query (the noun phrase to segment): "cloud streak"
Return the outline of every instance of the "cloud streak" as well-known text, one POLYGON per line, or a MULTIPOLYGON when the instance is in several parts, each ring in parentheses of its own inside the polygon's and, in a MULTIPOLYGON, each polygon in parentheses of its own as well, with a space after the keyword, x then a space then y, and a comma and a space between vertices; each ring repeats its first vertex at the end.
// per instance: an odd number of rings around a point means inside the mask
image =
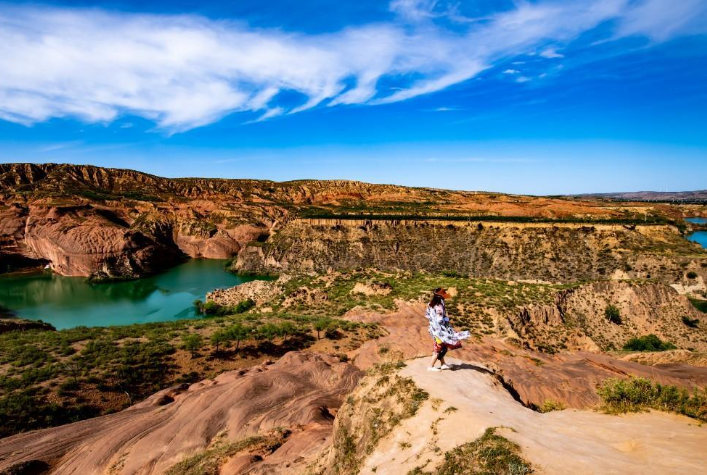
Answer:
POLYGON ((614 39, 635 34, 660 42, 682 34, 703 33, 706 8, 701 0, 685 0, 679 8, 669 7, 666 0, 602 0, 518 2, 515 9, 488 15, 483 22, 465 22, 461 27, 449 28, 450 16, 455 10, 435 1, 397 0, 390 5, 394 16, 387 22, 350 27, 334 33, 314 34, 258 29, 235 21, 216 21, 194 16, 148 15, 64 8, 3 6, 0 15, 0 119, 29 125, 55 118, 77 118, 88 123, 109 123, 125 113, 144 117, 172 134, 215 122, 228 114, 243 112, 256 113, 254 122, 323 106, 393 103, 436 92, 465 81, 509 58, 539 49, 546 58, 562 57, 555 52, 582 34, 611 19, 617 22, 614 39))

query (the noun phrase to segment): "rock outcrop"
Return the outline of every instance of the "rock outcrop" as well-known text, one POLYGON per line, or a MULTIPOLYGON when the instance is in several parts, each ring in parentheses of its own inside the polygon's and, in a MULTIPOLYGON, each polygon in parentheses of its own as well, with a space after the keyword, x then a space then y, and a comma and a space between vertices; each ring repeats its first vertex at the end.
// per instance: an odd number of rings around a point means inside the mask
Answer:
POLYGON ((705 268, 693 265, 687 256, 703 258, 699 247, 684 240, 674 227, 553 223, 556 219, 574 221, 631 220, 645 216, 663 222, 683 212, 669 205, 607 204, 601 201, 542 198, 368 184, 359 182, 304 180, 280 183, 268 181, 187 178, 168 179, 134 171, 75 165, 39 164, 0 164, 0 272, 48 263, 57 272, 67 275, 93 275, 114 278, 141 276, 175 262, 180 255, 224 259, 238 256, 237 269, 260 271, 340 269, 371 265, 381 268, 423 269, 460 272, 493 277, 554 280, 608 277, 622 271, 633 277, 670 274, 674 282, 680 279, 683 263, 707 280, 705 268), (304 216, 356 215, 363 212, 380 216, 369 221, 293 219, 304 216), (551 223, 472 222, 475 216, 522 220, 542 219, 551 223), (445 215, 456 219, 449 222, 439 221, 445 215))
MULTIPOLYGON (((333 446, 322 456, 314 474, 348 475, 358 473, 394 474, 407 473, 431 474, 454 448, 479 439, 488 428, 497 428, 497 433, 519 445, 523 458, 530 462, 535 473, 550 474, 633 474, 696 473, 701 471, 707 462, 704 447, 707 442, 707 430, 686 417, 655 412, 618 416, 583 410, 564 410, 542 414, 522 406, 484 365, 475 360, 459 360, 449 358, 454 370, 432 373, 426 370, 427 360, 406 361, 406 367, 385 379, 405 378, 428 397, 409 418, 399 419, 383 435, 373 432, 372 424, 379 420, 385 420, 389 405, 386 399, 369 397, 363 386, 356 390, 342 407, 336 425, 333 446)), ((502 473, 529 473, 508 468, 502 473)), ((458 466, 456 473, 471 473, 458 466)), ((490 451, 486 454, 490 459, 495 454, 490 451)))
POLYGON ((283 292, 281 287, 277 282, 271 281, 256 280, 238 285, 227 289, 216 289, 206 294, 206 301, 212 301, 221 306, 229 307, 237 305, 246 300, 253 300, 257 305, 261 305, 271 301, 274 298, 283 292))
POLYGON ((518 223, 478 221, 409 221, 298 219, 289 222, 270 237, 265 244, 246 248, 239 256, 235 269, 255 272, 308 271, 321 272, 369 267, 385 270, 425 270, 431 272, 453 272, 476 277, 485 277, 509 280, 535 280, 562 282, 612 278, 646 278, 663 276, 670 282, 684 280, 685 269, 690 268, 707 279, 707 271, 701 264, 707 262, 707 256, 698 245, 686 241, 673 226, 584 225, 568 223, 518 223))
POLYGON ((345 397, 356 385, 361 373, 352 366, 333 357, 302 353, 289 353, 273 364, 256 367, 246 371, 235 371, 183 388, 176 388, 159 392, 143 402, 121 412, 55 428, 36 431, 0 440, 0 472, 30 462, 50 467, 52 473, 163 474, 176 464, 198 455, 209 456, 205 453, 216 445, 237 444, 249 437, 266 434, 277 428, 284 432, 281 443, 265 458, 240 454, 218 460, 219 465, 232 469, 223 473, 303 473, 305 467, 321 450, 329 439, 334 416, 345 397))
POLYGON ((681 347, 707 352, 707 318, 692 305, 687 298, 666 284, 653 282, 601 281, 558 292, 553 305, 537 305, 526 308, 515 314, 509 315, 508 321, 513 331, 523 340, 535 347, 553 351, 587 349, 588 341, 594 342, 597 350, 621 349, 630 338, 654 334, 681 347), (606 310, 610 305, 618 309, 618 321, 612 322, 606 317, 606 310), (693 326, 685 325, 684 318, 695 320, 693 326))
MULTIPOLYGON (((485 336, 481 341, 466 341, 461 349, 453 350, 450 355, 465 361, 482 363, 484 367, 489 368, 512 391, 520 402, 529 407, 541 407, 546 400, 558 401, 568 407, 581 408, 593 407, 600 402, 595 389, 604 379, 632 375, 651 378, 665 384, 671 384, 687 388, 707 386, 707 368, 691 367, 687 371, 683 368, 653 367, 614 358, 605 354, 583 351, 564 352, 553 355, 521 347, 511 342, 485 336)), ((348 354, 350 358, 360 369, 367 369, 386 360, 389 354, 398 353, 401 359, 432 355, 432 344, 424 318, 424 304, 413 304, 399 303, 399 308, 396 312, 384 314, 369 311, 351 312, 348 316, 350 320, 379 324, 387 331, 387 335, 376 340, 367 341, 358 349, 348 354)))
POLYGON ((56 329, 50 324, 41 321, 20 319, 16 318, 2 318, 2 308, 0 308, 0 334, 12 331, 22 331, 33 330, 52 331, 56 329))
POLYGON ((176 263, 185 256, 224 259, 232 258, 248 243, 266 233, 275 218, 283 212, 280 208, 237 206, 238 199, 217 194, 212 200, 202 198, 214 195, 202 187, 196 190, 189 186, 177 186, 170 180, 127 170, 117 170, 94 167, 51 165, 1 165, 0 182, 4 185, 0 197, 0 272, 48 264, 56 272, 63 275, 105 278, 134 278, 153 273, 176 263))

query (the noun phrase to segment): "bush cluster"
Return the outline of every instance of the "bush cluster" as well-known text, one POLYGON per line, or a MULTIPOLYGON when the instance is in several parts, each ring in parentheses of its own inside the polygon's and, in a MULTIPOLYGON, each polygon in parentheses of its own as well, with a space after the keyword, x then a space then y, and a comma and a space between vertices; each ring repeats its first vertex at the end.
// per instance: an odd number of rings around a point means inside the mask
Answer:
POLYGON ((699 324, 700 319, 694 318, 694 319, 687 316, 683 316, 682 318, 682 322, 687 326, 691 328, 697 328, 699 324))
POLYGON ((610 322, 618 325, 622 325, 622 319, 620 311, 615 305, 608 305, 605 310, 605 316, 610 322))
POLYGON ((612 378, 607 380, 598 388, 597 392, 604 402, 604 408, 607 412, 616 413, 637 412, 648 409, 654 409, 664 411, 673 412, 704 421, 707 421, 707 388, 694 390, 692 394, 686 389, 677 387, 673 385, 662 385, 641 377, 633 377, 629 379, 622 379, 612 378))
POLYGON ((638 351, 665 351, 677 348, 673 343, 662 341, 659 337, 653 334, 631 339, 623 346, 623 350, 638 351))
POLYGON ((252 299, 246 299, 233 306, 222 306, 213 301, 208 301, 204 302, 199 299, 194 301, 194 306, 196 307, 197 313, 207 316, 222 316, 240 314, 252 309, 256 304, 252 299))

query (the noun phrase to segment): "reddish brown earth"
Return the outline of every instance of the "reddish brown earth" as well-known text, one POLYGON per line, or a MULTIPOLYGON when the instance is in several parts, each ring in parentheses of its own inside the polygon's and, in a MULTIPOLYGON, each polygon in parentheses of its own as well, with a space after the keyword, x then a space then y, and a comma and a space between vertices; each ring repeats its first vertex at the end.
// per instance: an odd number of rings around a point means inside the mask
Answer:
POLYGON ((240 469, 230 473, 243 473, 246 469, 256 473, 264 473, 275 467, 279 473, 300 473, 312 455, 318 454, 330 437, 333 417, 346 395, 356 386, 360 373, 356 368, 331 356, 300 353, 289 353, 273 364, 257 366, 249 370, 224 373, 213 380, 206 380, 188 387, 165 390, 122 412, 51 429, 35 431, 0 440, 0 472, 19 463, 38 460, 50 465, 54 474, 126 473, 162 473, 187 457, 203 451, 216 439, 233 442, 277 428, 289 429, 291 433, 284 444, 263 460, 252 458, 225 461, 240 469))
POLYGON ((588 220, 650 216, 673 216, 681 212, 662 205, 606 203, 602 201, 544 198, 367 184, 358 182, 305 180, 281 183, 254 180, 194 179, 167 179, 134 171, 75 165, 40 164, 0 164, 0 271, 48 263, 56 272, 66 275, 92 275, 103 278, 138 277, 175 263, 182 256, 214 258, 230 258, 241 254, 248 243, 264 240, 291 219, 298 216, 354 214, 365 208, 367 214, 416 216, 420 219, 444 216, 485 216, 588 220))
MULTIPOLYGON (((493 338, 485 338, 480 342, 469 341, 460 349, 451 351, 449 356, 490 369, 525 406, 541 406, 547 400, 565 403, 566 407, 583 408, 596 406, 601 401, 596 393, 597 386, 604 380, 611 377, 643 376, 667 384, 674 384, 682 387, 707 386, 707 368, 684 365, 654 367, 617 359, 604 354, 583 351, 569 352, 553 355, 523 349, 493 338)), ((349 355, 356 366, 364 370, 386 359, 389 352, 400 352, 404 360, 432 354, 432 342, 427 330, 423 304, 399 303, 399 311, 389 314, 364 313, 347 315, 352 320, 380 324, 389 332, 388 336, 367 342, 349 355), (382 353, 380 347, 386 348, 382 353)))
MULTIPOLYGON (((277 428, 285 429, 284 443, 272 452, 242 451, 218 461, 223 473, 301 473, 329 447, 333 431, 332 419, 345 399, 355 388, 363 370, 393 355, 404 358, 429 357, 431 351, 422 304, 399 303, 399 310, 393 313, 353 312, 346 316, 352 320, 379 323, 388 332, 387 336, 367 342, 349 354, 354 364, 343 363, 331 356, 308 353, 289 353, 273 364, 263 364, 247 370, 231 371, 188 387, 165 390, 124 411, 64 426, 17 435, 0 441, 0 471, 24 462, 41 461, 51 467, 54 473, 162 473, 179 462, 224 443, 239 442, 250 436, 268 434, 277 428)), ((487 338, 480 342, 469 342, 451 354, 463 368, 482 368, 483 375, 498 387, 496 398, 503 394, 526 407, 542 406, 548 399, 571 408, 592 408, 599 404, 595 389, 605 378, 637 375, 682 387, 707 386, 707 368, 678 364, 652 367, 589 352, 569 352, 553 356, 515 347, 502 341, 487 338)), ((587 416, 596 426, 597 439, 591 443, 601 444, 602 424, 612 427, 621 422, 587 416)), ((447 445, 464 442, 446 434, 447 445)), ((667 427, 673 419, 663 418, 659 422, 667 427)), ((643 419, 641 423, 649 427, 653 419, 643 419)), ((387 458, 384 452, 371 459, 387 458)), ((383 473, 395 473, 387 465, 383 473)), ((528 421, 532 416, 524 416, 518 420, 528 421)), ((695 454, 688 452, 685 460, 695 454)))

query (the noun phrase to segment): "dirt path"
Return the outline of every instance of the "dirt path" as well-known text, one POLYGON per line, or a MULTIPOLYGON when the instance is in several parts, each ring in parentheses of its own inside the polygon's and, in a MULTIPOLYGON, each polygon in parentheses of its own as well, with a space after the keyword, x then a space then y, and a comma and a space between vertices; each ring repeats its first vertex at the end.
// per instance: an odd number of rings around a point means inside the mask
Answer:
POLYGON ((702 473, 707 465, 707 428, 686 417, 656 412, 618 416, 608 415, 592 411, 572 409, 543 414, 528 409, 517 402, 481 364, 452 360, 456 366, 453 371, 428 372, 426 358, 408 361, 408 366, 401 371, 401 375, 412 377, 417 385, 429 393, 431 403, 426 403, 417 415, 405 421, 387 438, 379 444, 376 450, 367 460, 363 473, 390 474, 404 473, 431 460, 424 469, 432 471, 447 450, 480 437, 487 427, 504 427, 497 432, 522 446, 523 456, 532 463, 537 473, 552 474, 671 474, 702 473))

